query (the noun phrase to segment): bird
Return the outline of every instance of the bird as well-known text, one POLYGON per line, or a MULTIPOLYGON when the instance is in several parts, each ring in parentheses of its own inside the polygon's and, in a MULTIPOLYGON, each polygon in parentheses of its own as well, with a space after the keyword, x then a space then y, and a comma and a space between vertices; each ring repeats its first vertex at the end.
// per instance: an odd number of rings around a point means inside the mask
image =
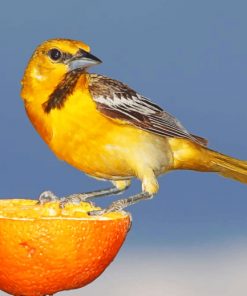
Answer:
MULTIPOLYGON (((117 80, 98 74, 88 72, 89 68, 103 62, 91 53, 88 45, 81 41, 58 38, 44 41, 36 48, 29 61, 23 75, 21 93, 27 115, 34 127, 49 147, 58 158, 68 163, 77 169, 97 179, 112 181, 112 187, 86 193, 73 194, 60 198, 61 203, 86 201, 97 197, 119 194, 125 191, 130 185, 133 178, 139 179, 142 184, 140 193, 113 202, 105 208, 89 214, 98 215, 114 211, 119 211, 142 200, 150 199, 159 191, 159 185, 157 177, 173 170, 192 170, 202 172, 214 172, 227 177, 247 184, 247 161, 236 159, 208 148, 206 139, 191 133, 172 115, 156 104, 127 85, 117 80)), ((44 191, 39 198, 40 202, 48 202, 58 198, 52 191, 44 191)))

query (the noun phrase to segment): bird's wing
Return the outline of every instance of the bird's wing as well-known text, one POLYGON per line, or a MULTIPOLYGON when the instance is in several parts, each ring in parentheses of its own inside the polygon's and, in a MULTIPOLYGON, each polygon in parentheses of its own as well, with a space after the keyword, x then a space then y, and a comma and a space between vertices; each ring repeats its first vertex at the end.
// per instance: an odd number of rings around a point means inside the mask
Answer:
POLYGON ((146 98, 142 96, 126 85, 120 82, 98 74, 90 74, 89 79, 89 89, 93 99, 95 102, 99 111, 106 116, 110 118, 123 120, 144 130, 163 136, 183 138, 189 139, 202 145, 206 145, 207 141, 203 138, 190 134, 175 117, 171 115, 155 104, 146 98))

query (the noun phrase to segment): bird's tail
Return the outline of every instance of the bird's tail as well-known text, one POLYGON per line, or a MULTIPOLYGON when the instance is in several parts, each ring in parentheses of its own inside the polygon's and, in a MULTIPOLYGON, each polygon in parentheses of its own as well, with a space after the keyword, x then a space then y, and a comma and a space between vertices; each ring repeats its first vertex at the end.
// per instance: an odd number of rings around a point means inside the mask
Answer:
POLYGON ((200 171, 209 172, 215 172, 225 177, 230 178, 236 180, 240 182, 247 183, 247 161, 240 160, 220 153, 199 145, 190 141, 182 139, 171 139, 169 142, 173 152, 174 162, 173 169, 184 169, 200 171))

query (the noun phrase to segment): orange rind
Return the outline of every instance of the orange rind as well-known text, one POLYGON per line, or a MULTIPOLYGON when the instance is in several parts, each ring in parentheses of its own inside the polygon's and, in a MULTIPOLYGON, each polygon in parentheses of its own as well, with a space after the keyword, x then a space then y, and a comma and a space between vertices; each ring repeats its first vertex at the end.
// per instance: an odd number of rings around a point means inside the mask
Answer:
POLYGON ((87 212, 101 209, 83 201, 77 205, 68 203, 62 209, 58 202, 50 202, 43 205, 38 204, 36 200, 20 199, 9 199, 0 201, 0 289, 10 294, 18 296, 37 296, 50 295, 60 291, 83 287, 99 276, 112 261, 123 244, 131 224, 131 219, 129 214, 123 211, 110 213, 100 216, 90 216, 87 212))

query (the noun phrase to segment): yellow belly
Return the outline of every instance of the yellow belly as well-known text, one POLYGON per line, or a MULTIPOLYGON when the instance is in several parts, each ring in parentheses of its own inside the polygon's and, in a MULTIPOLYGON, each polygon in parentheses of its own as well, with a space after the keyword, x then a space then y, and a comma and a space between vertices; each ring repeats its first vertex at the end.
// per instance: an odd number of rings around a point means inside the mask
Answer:
POLYGON ((153 170, 157 176, 167 170, 171 164, 172 158, 168 144, 165 138, 146 132, 135 127, 116 120, 109 119, 96 110, 96 106, 89 94, 77 90, 67 100, 63 108, 54 110, 44 116, 40 116, 42 123, 37 124, 36 128, 47 143, 57 156, 80 170, 88 174, 99 178, 110 179, 114 179, 129 178, 133 176, 141 177, 147 168, 153 170))

